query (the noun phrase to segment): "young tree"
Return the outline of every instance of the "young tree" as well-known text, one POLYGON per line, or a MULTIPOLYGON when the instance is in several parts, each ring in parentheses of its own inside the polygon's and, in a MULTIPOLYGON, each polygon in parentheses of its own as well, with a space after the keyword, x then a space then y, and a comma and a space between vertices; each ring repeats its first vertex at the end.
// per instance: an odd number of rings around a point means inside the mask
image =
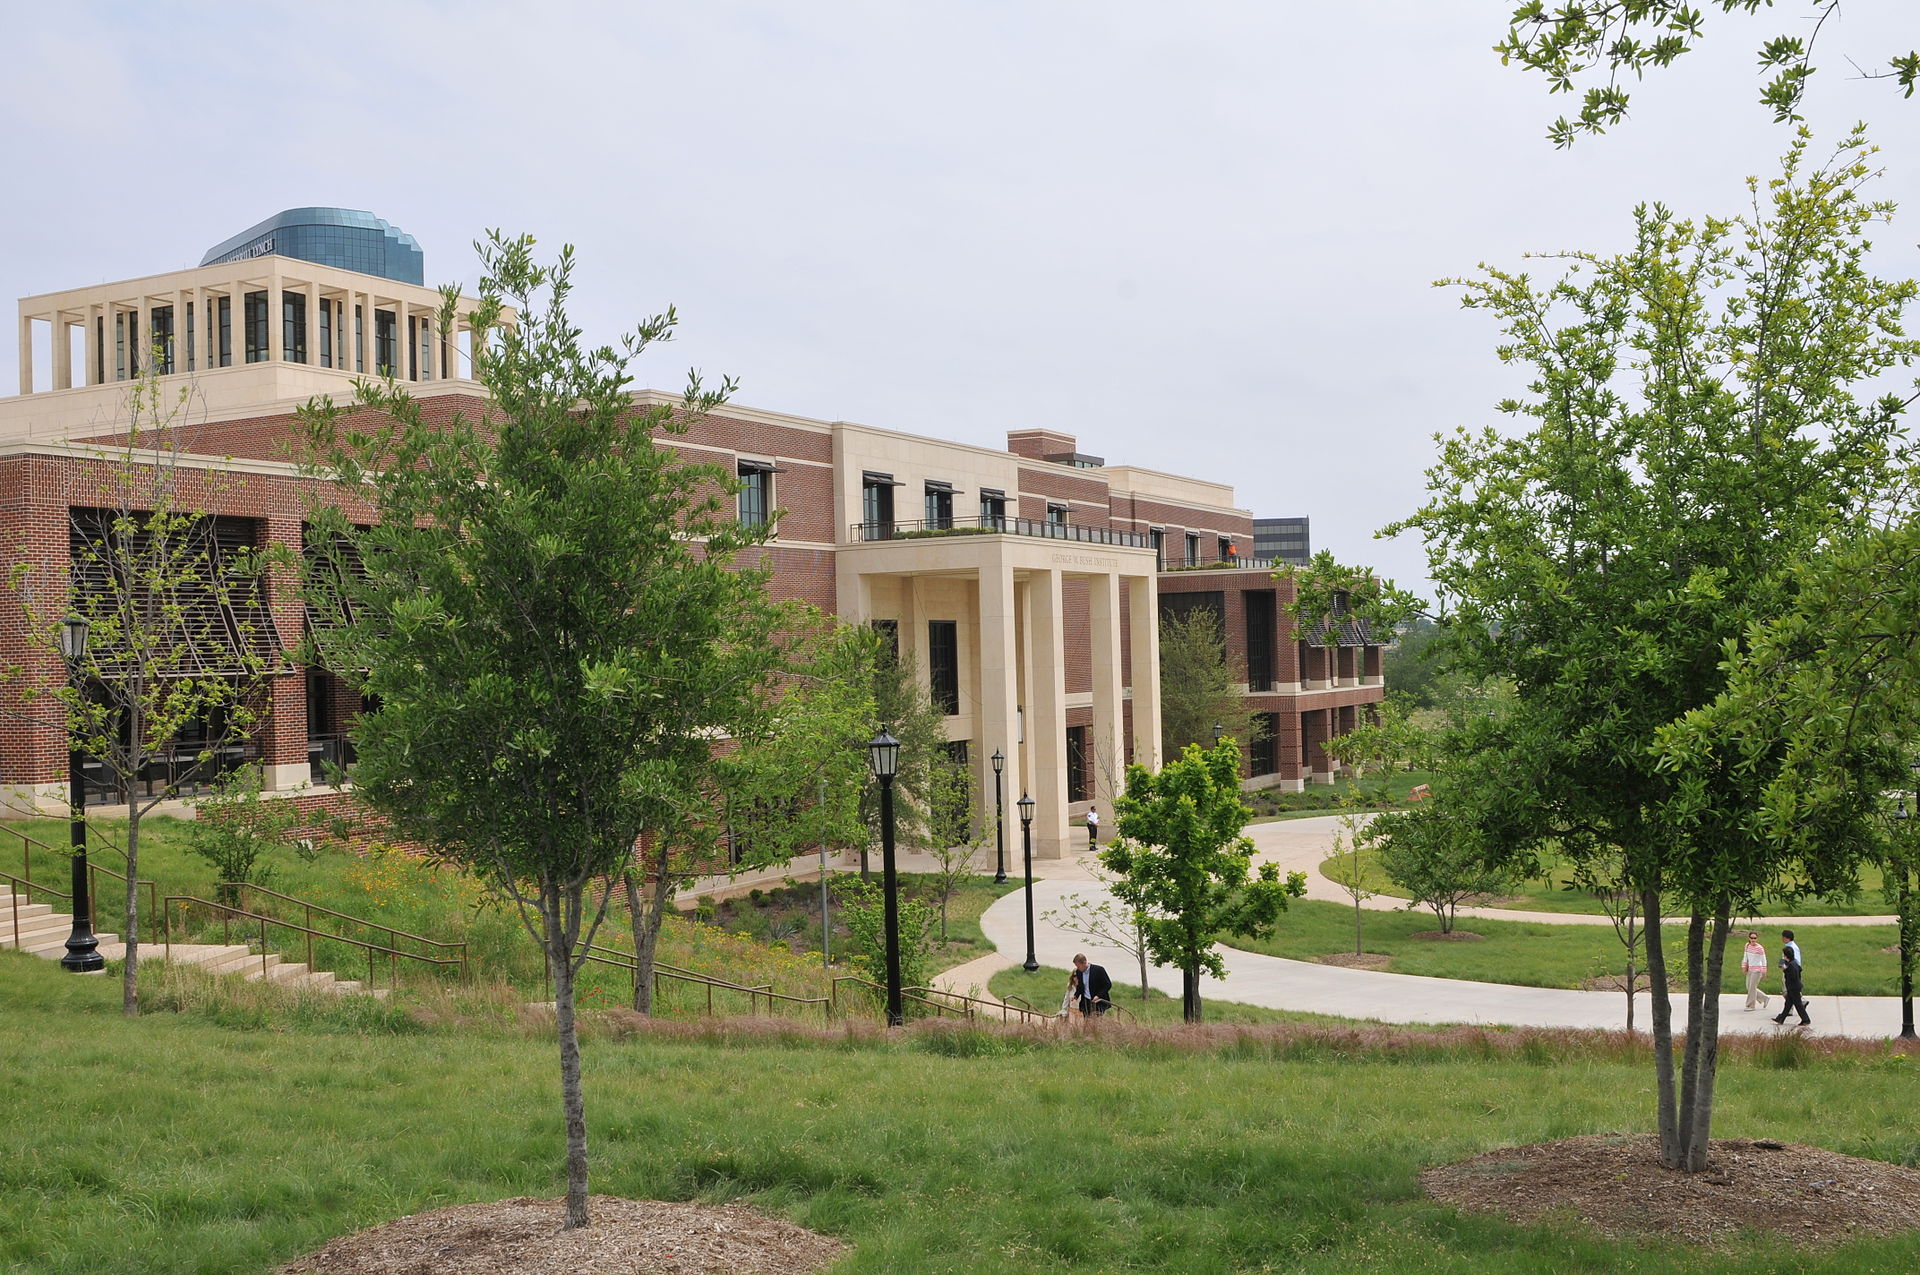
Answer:
POLYGON ((1305 874, 1293 872, 1283 881, 1271 862, 1252 870, 1253 844, 1241 831, 1252 813, 1240 799, 1238 743, 1227 737, 1209 751, 1194 743, 1156 774, 1136 765, 1128 768, 1126 790, 1116 803, 1116 839, 1098 858, 1114 876, 1113 894, 1140 916, 1148 952, 1155 961, 1180 968, 1183 980, 1183 1018, 1191 1024, 1201 1021, 1200 974, 1225 977, 1226 967, 1214 944, 1221 933, 1258 938, 1270 933, 1290 898, 1304 895, 1305 874))
POLYGON ((1479 837, 1471 815, 1461 810, 1447 786, 1440 786, 1432 797, 1406 810, 1380 817, 1369 829, 1366 839, 1376 850, 1381 869, 1393 883, 1406 890, 1413 901, 1432 910, 1442 933, 1452 933, 1458 906, 1472 898, 1499 895, 1511 887, 1512 875, 1493 861, 1493 855, 1479 837))
POLYGON ((1362 854, 1366 839, 1366 818, 1356 802, 1344 808, 1340 817, 1340 831, 1336 833, 1327 862, 1327 875, 1352 899, 1355 910, 1355 956, 1364 955, 1363 922, 1365 901, 1379 893, 1369 885, 1370 878, 1362 854))
POLYGON ((1183 615, 1169 615, 1161 621, 1160 667, 1163 756, 1173 757, 1190 743, 1212 748, 1217 735, 1249 743, 1260 738, 1261 720, 1239 692, 1232 667, 1227 660, 1219 616, 1204 607, 1183 615))
POLYGON ((1657 914, 1650 917, 1642 912, 1642 893, 1627 875, 1627 862, 1616 849, 1609 848, 1585 856, 1575 865, 1576 885, 1592 894, 1599 902, 1624 950, 1625 964, 1623 989, 1627 1000, 1626 1029, 1631 1034, 1635 1029, 1636 994, 1643 977, 1639 959, 1648 924, 1658 925, 1660 918, 1657 914))
MULTIPOLYGON (((575 259, 566 247, 551 266, 535 263, 532 238, 494 235, 476 246, 485 268, 470 326, 490 335, 474 349, 474 374, 491 396, 486 416, 430 423, 398 384, 361 384, 355 413, 326 402, 302 411, 319 474, 373 507, 373 526, 356 529, 336 507, 314 509, 322 560, 308 579, 314 602, 338 622, 320 629, 320 654, 373 703, 356 723, 356 794, 404 838, 471 867, 515 903, 553 978, 566 1141, 566 1227, 588 1224, 588 1162, 574 983, 612 892, 589 896, 588 885, 621 871, 648 829, 689 827, 713 819, 704 785, 717 741, 760 719, 781 659, 776 609, 755 570, 734 570, 734 555, 768 533, 735 520, 727 473, 685 461, 657 441, 721 402, 732 383, 710 393, 693 376, 679 406, 636 410, 629 393, 631 360, 675 329, 674 311, 648 319, 616 346, 588 347, 567 313, 575 259)), ((439 330, 453 329, 459 294, 445 289, 439 330)))
POLYGON ((265 796, 261 771, 256 767, 244 766, 219 777, 212 790, 195 801, 196 818, 188 833, 188 849, 215 869, 218 879, 216 901, 238 907, 241 903, 239 884, 267 880, 272 869, 261 862, 277 851, 291 851, 312 859, 311 842, 304 851, 297 837, 311 819, 294 801, 265 796))
POLYGON ((972 778, 966 766, 943 756, 937 759, 932 773, 929 808, 932 814, 925 846, 936 865, 930 876, 931 896, 938 915, 940 943, 948 942, 948 909, 952 898, 967 878, 975 874, 974 862, 985 843, 985 821, 979 821, 977 830, 971 815, 974 807, 972 778))
MULTIPOLYGON (((1128 954, 1136 962, 1141 999, 1146 999, 1150 992, 1148 949, 1145 932, 1146 915, 1140 909, 1126 906, 1115 897, 1091 898, 1075 892, 1063 896, 1061 908, 1044 910, 1039 916, 1058 929, 1080 935, 1128 954)), ((1095 868, 1095 882, 1111 891, 1114 885, 1113 878, 1095 868)))
POLYGON ((1646 929, 1662 1154, 1670 1168, 1705 1168, 1717 1056, 1718 981, 1731 916, 1796 879, 1843 877, 1860 844, 1806 835, 1788 845, 1758 834, 1768 790, 1783 760, 1779 748, 1661 755, 1661 731, 1717 698, 1750 627, 1789 608, 1798 566, 1846 520, 1884 500, 1899 403, 1861 398, 1860 390, 1915 355, 1899 324, 1914 285, 1877 280, 1866 270, 1864 229, 1890 210, 1863 197, 1869 147, 1856 132, 1828 163, 1808 163, 1803 132, 1774 182, 1752 184, 1753 210, 1735 219, 1679 220, 1661 206, 1638 208, 1634 246, 1615 257, 1568 254, 1569 274, 1540 288, 1529 276, 1496 270, 1466 284, 1466 303, 1500 319, 1502 359, 1532 368, 1528 392, 1501 407, 1530 424, 1516 435, 1459 433, 1444 440, 1426 506, 1397 528, 1424 534, 1434 581, 1456 607, 1456 660, 1469 675, 1510 678, 1516 708, 1484 731, 1484 759, 1450 781, 1410 829, 1427 834, 1455 802, 1469 815, 1452 822, 1494 861, 1522 865, 1549 843, 1576 862, 1617 847, 1651 918, 1667 892, 1688 911, 1686 1054, 1676 1088, 1665 955, 1658 926, 1646 929))
MULTIPOLYGON (((259 548, 225 534, 220 521, 195 509, 223 480, 186 464, 178 441, 195 399, 191 383, 170 393, 151 370, 132 383, 124 406, 126 433, 99 453, 99 478, 89 504, 70 508, 71 570, 58 582, 35 576, 29 561, 16 565, 11 577, 25 608, 30 639, 55 652, 55 630, 69 613, 88 621, 86 652, 59 688, 46 694, 55 701, 44 725, 73 732, 77 751, 100 762, 121 795, 126 813, 123 1011, 137 1015, 140 952, 138 875, 142 820, 155 806, 244 746, 270 672, 282 662, 280 641, 267 606, 259 548)), ((24 708, 31 720, 40 720, 39 697, 30 692, 24 708)), ((161 366, 157 351, 147 368, 161 366)))
MULTIPOLYGON (((897 846, 929 846, 937 816, 934 806, 934 783, 948 757, 945 715, 932 701, 927 690, 919 681, 913 659, 896 651, 889 643, 876 650, 873 667, 874 722, 867 727, 866 739, 883 723, 900 743, 899 768, 893 784, 893 803, 897 846)), ((862 791, 860 810, 869 834, 860 845, 861 877, 868 879, 869 849, 881 839, 879 784, 870 777, 862 791)))

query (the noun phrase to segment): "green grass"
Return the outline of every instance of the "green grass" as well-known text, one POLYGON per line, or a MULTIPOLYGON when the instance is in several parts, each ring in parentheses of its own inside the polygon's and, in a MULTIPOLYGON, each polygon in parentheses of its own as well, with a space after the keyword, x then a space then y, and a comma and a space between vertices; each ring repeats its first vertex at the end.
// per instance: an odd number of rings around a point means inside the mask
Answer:
MULTIPOLYGON (((1597 915, 1604 911, 1591 893, 1575 887, 1571 869, 1559 865, 1543 877, 1522 882, 1506 896, 1487 905, 1518 910, 1597 915)), ((1790 902, 1770 901, 1761 905, 1756 915, 1766 917, 1891 915, 1893 910, 1882 893, 1882 876, 1878 868, 1867 864, 1861 870, 1860 888, 1852 897, 1812 896, 1790 902)), ((1376 893, 1397 898, 1408 898, 1405 890, 1393 884, 1379 866, 1377 850, 1361 850, 1362 882, 1376 893)), ((1329 869, 1330 860, 1321 863, 1320 874, 1340 885, 1338 878, 1329 869)), ((1678 911, 1677 905, 1668 907, 1669 916, 1678 911)))
MULTIPOLYGON (((1391 956, 1390 972, 1542 987, 1575 988, 1594 977, 1623 970, 1624 952, 1610 926, 1460 919, 1455 928, 1482 935, 1481 941, 1441 941, 1411 938, 1411 934, 1438 930, 1434 914, 1424 908, 1416 912, 1367 910, 1364 915, 1364 950, 1391 956)), ((1808 959, 1806 981, 1808 996, 1897 995, 1897 960, 1885 950, 1898 940, 1893 926, 1802 926, 1797 932, 1808 959)), ((1227 945, 1299 961, 1354 950, 1354 910, 1349 904, 1295 899, 1270 938, 1257 940, 1221 935, 1227 945)), ((1666 952, 1675 977, 1683 977, 1685 929, 1665 926, 1666 952)), ((1738 968, 1741 945, 1729 942, 1722 992, 1744 992, 1744 979, 1738 968)), ((1779 974, 1772 972, 1766 986, 1778 990, 1779 974)))
POLYGON ((1341 775, 1330 785, 1309 784, 1302 792, 1292 793, 1265 788, 1244 795, 1244 799, 1254 812, 1253 823, 1334 815, 1350 809, 1365 810, 1393 809, 1405 805, 1412 787, 1433 781, 1431 772, 1396 772, 1357 779, 1341 775))
MULTIPOLYGON (((1809 1251, 1752 1239, 1718 1250, 1677 1242, 1610 1242, 1565 1225, 1529 1229, 1456 1213, 1422 1198, 1417 1173, 1497 1147, 1648 1126, 1650 1068, 1624 1044, 1552 1034, 1359 1032, 1283 1026, 1075 1034, 913 1029, 889 1040, 876 1031, 775 1034, 749 1024, 628 1034, 596 1021, 583 1050, 594 1190, 625 1197, 747 1202, 855 1245, 836 1273, 1297 1272, 1601 1272, 1769 1275, 1911 1270, 1920 1264, 1920 1235, 1809 1251)), ((120 1019, 110 982, 63 975, 50 963, 0 952, 0 1070, 11 1082, 0 1112, 0 1269, 43 1275, 138 1271, 158 1275, 255 1275, 339 1235, 445 1204, 560 1193, 561 1122, 553 1044, 522 1025, 394 1028, 389 1014, 358 1023, 273 1008, 223 1027, 201 1012, 120 1019)), ((1920 1164, 1911 1111, 1916 1061, 1878 1050, 1805 1047, 1787 1078, 1775 1054, 1731 1045, 1723 1056, 1716 1133, 1811 1143, 1892 1162, 1920 1164)))
MULTIPOLYGON (((1032 974, 1019 967, 999 971, 990 980, 988 990, 997 998, 1018 996, 1042 1012, 1056 1013, 1067 981, 1067 969, 1043 966, 1032 974)), ((1114 1021, 1129 1022, 1150 1026, 1171 1026, 1183 1022, 1181 1001, 1152 988, 1142 1000, 1137 978, 1121 979, 1117 967, 1110 967, 1110 973, 1115 974, 1114 1002, 1124 1013, 1114 1014, 1114 1021)), ((1322 1015, 1274 1009, 1224 1000, 1207 999, 1202 1006, 1203 1021, 1208 1024, 1233 1025, 1289 1023, 1333 1024, 1352 1021, 1322 1015)))

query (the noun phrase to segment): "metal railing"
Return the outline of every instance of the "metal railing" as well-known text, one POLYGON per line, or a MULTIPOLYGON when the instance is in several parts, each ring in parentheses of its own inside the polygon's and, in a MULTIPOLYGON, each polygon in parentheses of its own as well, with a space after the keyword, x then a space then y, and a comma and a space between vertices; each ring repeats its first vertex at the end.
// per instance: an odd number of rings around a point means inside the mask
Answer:
MULTIPOLYGON (((655 960, 651 973, 654 995, 660 995, 662 978, 703 988, 706 996, 706 1015, 712 1017, 715 1013, 713 996, 716 990, 744 994, 748 997, 749 1016, 758 1016, 759 1000, 766 999, 768 1017, 774 1017, 781 1003, 821 1008, 824 1020, 832 1017, 832 1000, 827 997, 803 997, 775 991, 771 984, 744 985, 655 960)), ((584 956, 585 961, 628 970, 637 995, 641 964, 635 954, 590 943, 584 956)), ((548 974, 545 984, 551 992, 551 978, 548 974)))
POLYGON ((389 987, 397 987, 399 962, 405 960, 440 968, 465 966, 464 953, 460 959, 431 957, 327 932, 233 906, 187 895, 174 895, 163 898, 164 942, 169 958, 173 942, 173 904, 197 905, 219 915, 223 945, 231 945, 233 921, 251 922, 256 927, 262 978, 267 979, 276 954, 268 950, 267 930, 270 925, 307 935, 310 949, 312 938, 320 938, 365 950, 368 963, 367 988, 377 987, 376 956, 386 956, 389 964, 389 987))
POLYGON ((315 936, 353 943, 359 942, 344 935, 314 929, 314 916, 318 914, 386 935, 396 949, 401 941, 416 943, 435 950, 438 960, 459 965, 461 980, 466 980, 471 972, 466 942, 436 940, 341 912, 249 882, 220 882, 215 889, 244 907, 253 895, 260 895, 303 908, 306 937, 306 965, 314 967, 313 940, 315 936))
MULTIPOLYGON (((955 1007, 931 999, 919 993, 926 989, 912 989, 902 988, 902 1001, 923 1005, 934 1011, 936 1016, 955 1015, 970 1022, 974 1016, 972 1010, 966 1006, 955 1007)), ((885 986, 855 975, 842 975, 834 978, 831 982, 835 1014, 840 1017, 840 988, 843 983, 856 985, 880 994, 883 1003, 887 990, 885 986)))
POLYGON ((1151 548, 1150 534, 1102 527, 1057 523, 1046 520, 1006 517, 979 516, 972 518, 899 520, 851 523, 849 534, 851 540, 862 542, 989 534, 1006 534, 1064 541, 1141 548, 1151 548))
MULTIPOLYGON (((17 828, 0 825, 0 830, 21 839, 22 859, 22 875, 0 872, 0 878, 21 889, 12 890, 13 948, 21 947, 18 919, 19 901, 24 890, 30 904, 32 892, 37 891, 61 900, 70 907, 72 903, 70 884, 72 856, 69 850, 51 846, 17 828), (68 888, 57 887, 33 879, 33 852, 36 847, 45 855, 58 859, 68 888)), ((157 883, 147 880, 139 880, 129 887, 127 875, 105 867, 89 856, 88 863, 89 895, 96 901, 93 910, 96 930, 102 914, 97 901, 101 897, 98 878, 104 875, 121 883, 122 891, 143 886, 147 892, 147 920, 150 936, 160 933, 155 918, 157 906, 157 883)), ((119 852, 124 860, 124 852, 95 833, 89 825, 89 847, 97 843, 119 852)))
POLYGON ((943 997, 962 1002, 966 1007, 979 1006, 984 1007, 983 1011, 973 1011, 969 1008, 968 1019, 987 1013, 998 1012, 1003 1022, 1012 1021, 1008 1015, 1019 1014, 1021 1022, 1045 1021, 1054 1016, 1033 1009, 1031 1004, 1018 997, 1009 997, 1002 1000, 983 998, 931 987, 915 987, 903 989, 903 994, 907 992, 919 994, 924 997, 943 997))
MULTIPOLYGON (((1006 1003, 1034 1017, 1044 1020, 1056 1019, 1063 1016, 1058 1012, 1048 1013, 1034 1009, 1029 1001, 1019 995, 1009 995, 1004 998, 1006 1003)), ((1108 999, 1108 1013, 1119 1013, 1130 1021, 1138 1021, 1137 1016, 1116 1001, 1108 999)))

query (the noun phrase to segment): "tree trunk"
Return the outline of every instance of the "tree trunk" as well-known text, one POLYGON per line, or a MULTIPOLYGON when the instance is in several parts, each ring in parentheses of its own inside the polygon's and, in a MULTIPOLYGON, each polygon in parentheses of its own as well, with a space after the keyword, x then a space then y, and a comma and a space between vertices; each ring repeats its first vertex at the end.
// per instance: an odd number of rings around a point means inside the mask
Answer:
POLYGON ((1730 919, 1730 908, 1723 904, 1716 907, 1707 957, 1707 968, 1700 979, 1706 987, 1700 1017, 1689 1021, 1689 1044, 1700 1040, 1695 1063, 1696 1072, 1691 1129, 1689 1133, 1689 1153, 1685 1167, 1688 1172, 1701 1172, 1707 1168, 1716 1083, 1720 997, 1719 988, 1730 919))
POLYGON ((1688 1027, 1682 1062, 1677 1133, 1678 1162, 1669 1166, 1690 1172, 1695 1158, 1693 1139, 1699 1090, 1702 1037, 1701 1027, 1705 1013, 1703 999, 1707 919, 1696 903, 1690 912, 1687 935, 1687 1005, 1688 1027))
POLYGON ((580 1059, 575 1010, 575 987, 570 945, 565 941, 558 914, 561 901, 550 892, 544 892, 541 901, 548 962, 555 989, 556 1028, 559 1047, 566 1140, 566 1218, 563 1229, 568 1230, 588 1226, 588 1160, 580 1059))
POLYGON ((125 871, 127 878, 123 941, 125 952, 123 978, 123 1014, 131 1018, 139 1015, 138 990, 139 956, 138 947, 139 899, 138 888, 139 813, 131 782, 127 786, 128 823, 125 850, 126 854, 125 871))
POLYGON ((1671 1030, 1671 997, 1666 969, 1663 936, 1657 920, 1660 915, 1660 897, 1657 887, 1642 890, 1642 911, 1649 921, 1646 932, 1652 1042, 1657 1081, 1657 1109, 1662 1162, 1668 1168, 1680 1168, 1679 1122, 1676 1107, 1671 1030))
POLYGON ((1356 913, 1356 939, 1355 956, 1363 955, 1363 918, 1361 898, 1356 894, 1354 898, 1356 913))
POLYGON ((1190 1024, 1198 1024, 1202 1019, 1202 1006, 1199 988, 1199 972, 1196 966, 1182 969, 1183 983, 1183 1021, 1190 1024))
POLYGON ((652 892, 643 909, 639 901, 639 890, 631 869, 625 874, 636 955, 636 977, 633 1007, 636 1012, 649 1016, 653 1013, 654 970, 659 936, 667 903, 672 893, 671 877, 668 872, 671 851, 663 838, 656 857, 652 892))

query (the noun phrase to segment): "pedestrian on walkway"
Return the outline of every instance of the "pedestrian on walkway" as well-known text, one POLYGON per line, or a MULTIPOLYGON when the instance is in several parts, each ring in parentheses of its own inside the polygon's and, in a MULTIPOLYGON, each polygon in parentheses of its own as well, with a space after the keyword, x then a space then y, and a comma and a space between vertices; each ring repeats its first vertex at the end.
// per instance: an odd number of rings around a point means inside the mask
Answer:
POLYGON ((1789 1013, 1798 1011, 1801 1026, 1810 1025, 1810 1018, 1804 998, 1802 978, 1803 961, 1801 951, 1792 930, 1783 930, 1782 970, 1784 985, 1784 1005, 1781 1013, 1771 1020, 1778 1024, 1783 1024, 1789 1013))
POLYGON ((1057 1017, 1070 1023, 1082 1014, 1081 1008, 1083 975, 1078 967, 1069 972, 1067 983, 1060 1009, 1057 1017))
POLYGON ((1088 844, 1090 850, 1097 850, 1099 846, 1099 837, 1100 821, 1097 808, 1090 805, 1086 817, 1086 825, 1089 839, 1088 844))
POLYGON ((1757 932, 1748 931, 1741 964, 1741 968, 1746 977, 1746 995, 1745 1012, 1751 1012, 1757 1008, 1766 1008, 1770 998, 1759 988, 1767 968, 1767 957, 1757 932))
POLYGON ((1089 1017, 1096 1017, 1104 1014, 1111 1006, 1111 979, 1104 967, 1090 964, 1084 954, 1076 954, 1073 959, 1073 967, 1081 976, 1080 996, 1079 1005, 1082 1013, 1089 1017))

